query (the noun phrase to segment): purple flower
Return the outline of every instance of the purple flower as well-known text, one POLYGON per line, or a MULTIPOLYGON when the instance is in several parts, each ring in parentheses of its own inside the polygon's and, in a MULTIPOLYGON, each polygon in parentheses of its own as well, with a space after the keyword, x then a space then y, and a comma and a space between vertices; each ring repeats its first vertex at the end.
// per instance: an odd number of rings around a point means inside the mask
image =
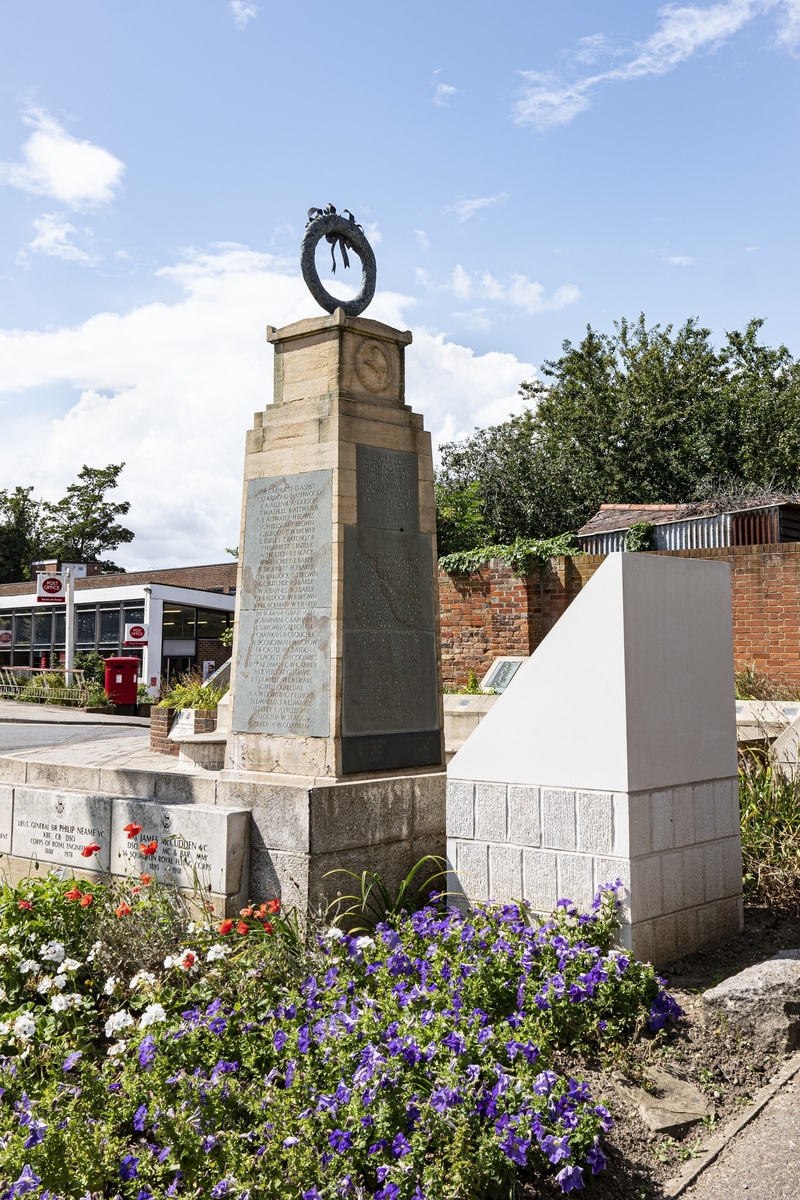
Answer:
POLYGON ((663 1029, 666 1025, 668 1020, 674 1021, 683 1015, 683 1011, 674 999, 665 992, 660 991, 653 1002, 647 1022, 648 1028, 654 1032, 663 1029))
POLYGON ((386 1148, 389 1144, 387 1139, 379 1139, 378 1141, 368 1148, 367 1154, 372 1155, 377 1153, 386 1148))
POLYGON ((210 1153, 217 1145, 217 1138, 214 1134, 205 1136, 201 1140, 201 1147, 206 1154, 210 1153))
POLYGON ((280 1029, 275 1032, 273 1039, 273 1043, 276 1051, 280 1052, 283 1048, 288 1040, 288 1036, 286 1032, 280 1029))
POLYGON ((62 1070, 65 1072, 71 1071, 77 1064, 83 1055, 83 1051, 73 1051, 65 1060, 62 1066, 62 1070))
POLYGON ((24 1143, 24 1148, 28 1149, 34 1147, 42 1142, 48 1127, 44 1121, 38 1120, 31 1118, 26 1122, 28 1130, 28 1136, 24 1143))
POLYGON ((147 1116, 147 1106, 144 1104, 137 1109, 133 1119, 133 1125, 135 1130, 139 1132, 143 1132, 145 1127, 145 1123, 147 1116))
POLYGON ((500 1147, 508 1158, 513 1162, 521 1166, 525 1166, 527 1161, 527 1150, 530 1144, 530 1139, 524 1139, 516 1135, 509 1129, 505 1138, 500 1144, 500 1147))
POLYGON ((399 1194, 399 1186, 392 1182, 387 1182, 383 1188, 374 1193, 375 1200, 394 1200, 399 1194))
POLYGON ((41 1178, 35 1175, 29 1164, 25 1164, 20 1176, 13 1185, 8 1195, 11 1196, 19 1196, 35 1191, 41 1182, 41 1178))
POLYGON ((352 1148, 352 1135, 350 1132, 337 1129, 328 1134, 328 1141, 333 1150, 340 1154, 352 1148))
POLYGON ((548 1134, 541 1142, 541 1147, 542 1151, 548 1158, 551 1163, 555 1164, 570 1157, 571 1149, 567 1137, 558 1138, 548 1134))
POLYGON ((227 1022, 222 1016, 217 1016, 207 1023, 209 1031, 218 1036, 223 1034, 227 1028, 227 1022))
POLYGON ((284 1085, 285 1089, 289 1089, 292 1085, 296 1068, 296 1064, 295 1060, 290 1060, 287 1064, 285 1072, 285 1080, 284 1085))
POLYGON ((211 1189, 210 1196, 212 1200, 220 1200, 228 1191, 230 1185, 228 1179, 223 1179, 211 1189))
POLYGON ((301 1053, 307 1053, 310 1046, 310 1040, 309 1025, 307 1024, 301 1027, 298 1032, 298 1051, 301 1053))
POLYGON ((601 1125, 605 1132, 610 1131, 614 1126, 614 1121, 608 1109, 602 1105, 596 1105, 593 1112, 600 1117, 601 1125))
POLYGON ((299 1137, 290 1136, 283 1140, 282 1144, 283 1148, 289 1148, 299 1143, 299 1137))
POLYGON ((302 1192, 302 1200, 324 1200, 315 1186, 309 1190, 302 1192))
POLYGON ((450 1089, 443 1086, 434 1089, 431 1095, 430 1100, 431 1105, 438 1114, 443 1115, 449 1108, 453 1107, 461 1102, 461 1095, 457 1089, 450 1089))
POLYGON ((533 1085, 533 1090, 536 1094, 545 1096, 550 1094, 557 1082, 557 1076, 555 1072, 549 1070, 545 1070, 538 1075, 533 1085))
POLYGON ((155 1041, 152 1035, 147 1035, 140 1044, 138 1051, 138 1059, 141 1069, 147 1069, 151 1067, 156 1057, 156 1046, 155 1041))
POLYGON ((575 1190, 582 1190, 584 1186, 582 1168, 578 1166, 573 1167, 565 1167, 556 1175, 556 1179, 560 1184, 562 1192, 566 1193, 575 1190))
POLYGON ((146 1188, 140 1190, 137 1196, 137 1200, 152 1200, 152 1194, 150 1190, 146 1188))
POLYGON ((592 1173, 596 1175, 605 1169, 607 1161, 606 1157, 599 1145, 599 1139, 595 1139, 594 1145, 586 1154, 586 1162, 592 1168, 592 1173))
POLYGON ((392 1144, 392 1154, 395 1159, 400 1158, 411 1152, 411 1146, 403 1134, 398 1132, 395 1137, 392 1144))
POLYGON ((175 1174, 172 1182, 166 1190, 166 1195, 172 1197, 176 1195, 179 1184, 183 1177, 183 1173, 179 1169, 175 1174))
POLYGON ((129 1154, 123 1158, 119 1168, 119 1174, 122 1180, 125 1182, 135 1179, 138 1173, 139 1158, 129 1154))

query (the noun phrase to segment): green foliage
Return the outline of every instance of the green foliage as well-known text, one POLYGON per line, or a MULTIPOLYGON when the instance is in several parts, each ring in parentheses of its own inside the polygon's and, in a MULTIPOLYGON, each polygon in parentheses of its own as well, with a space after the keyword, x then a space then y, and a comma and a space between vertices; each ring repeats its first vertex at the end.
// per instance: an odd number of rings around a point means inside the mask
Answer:
POLYGON ((101 562, 106 570, 117 572, 121 569, 112 562, 102 560, 101 556, 106 551, 133 540, 134 533, 117 522, 117 517, 126 515, 130 508, 130 502, 112 503, 106 499, 106 493, 116 488, 124 462, 101 468, 94 468, 84 465, 78 476, 78 482, 69 486, 65 497, 56 503, 44 502, 42 508, 41 537, 49 556, 68 562, 94 563, 101 562))
POLYGON ((580 554, 580 546, 572 534, 562 534, 551 538, 536 540, 521 538, 509 545, 487 545, 443 556, 439 560, 440 569, 450 574, 469 574, 478 571, 492 559, 497 559, 508 564, 517 574, 524 575, 536 564, 541 564, 553 557, 580 554))
POLYGON ((85 679, 103 686, 105 679, 105 661, 102 656, 95 651, 77 651, 74 656, 73 664, 75 668, 82 671, 85 679))
POLYGON ((40 549, 39 516, 40 504, 31 497, 32 487, 25 488, 17 486, 12 493, 6 490, 0 491, 0 583, 18 582, 29 579, 31 562, 41 557, 40 549))
POLYGON ((159 706, 177 709, 195 709, 212 710, 217 708, 219 702, 228 690, 227 686, 218 688, 203 682, 197 674, 188 673, 178 677, 178 681, 165 692, 159 702, 159 706))
POLYGON ((449 491, 440 483, 436 483, 435 492, 437 519, 437 546, 440 557, 466 551, 488 543, 494 536, 494 530, 487 525, 484 513, 484 502, 479 481, 472 481, 464 489, 449 491))
POLYGON ((750 751, 741 756, 739 773, 743 867, 745 892, 751 901, 783 911, 800 906, 800 781, 789 779, 775 772, 772 765, 762 752, 750 751))
POLYGON ((100 558, 103 553, 133 539, 134 533, 116 522, 116 518, 126 514, 131 506, 128 502, 113 504, 106 500, 106 493, 115 488, 124 464, 110 464, 104 468, 92 468, 84 465, 78 476, 78 482, 69 486, 66 495, 56 503, 35 501, 31 495, 33 488, 17 486, 13 492, 0 491, 0 583, 25 581, 31 577, 30 562, 53 557, 68 562, 100 563, 107 571, 122 571, 114 563, 100 558))
POLYGON ((359 888, 358 894, 339 895, 328 906, 328 914, 333 915, 336 924, 343 924, 351 934, 375 929, 376 925, 391 918, 398 919, 402 913, 418 911, 430 901, 434 883, 440 893, 447 876, 446 861, 438 856, 426 855, 415 864, 393 893, 380 874, 367 870, 358 873, 344 869, 338 869, 327 873, 326 877, 344 875, 357 881, 359 888), (417 877, 433 868, 433 872, 421 881, 417 877), (362 921, 361 925, 353 925, 354 920, 362 921))
POLYGON ((408 916, 391 903, 392 915, 368 936, 351 937, 336 925, 323 933, 279 914, 277 900, 244 909, 239 920, 214 921, 203 905, 194 913, 174 889, 159 886, 148 877, 89 884, 46 876, 0 891, 0 1083, 5 1117, 0 1145, 0 1184, 4 1193, 33 1174, 37 1184, 21 1185, 14 1195, 44 1188, 64 1200, 86 1196, 227 1197, 246 1191, 253 1200, 300 1200, 303 1192, 333 1200, 344 1188, 390 1200, 461 1200, 512 1195, 517 1176, 575 1175, 604 1163, 598 1141, 611 1119, 584 1084, 560 1072, 563 1052, 604 1057, 670 1007, 651 968, 611 949, 618 905, 614 890, 602 890, 591 912, 583 916, 566 900, 548 922, 533 921, 526 907, 476 908, 468 917, 432 906, 408 916))
POLYGON ((231 648, 233 644, 234 634, 234 624, 232 621, 220 634, 218 639, 225 648, 231 648))
POLYGON ((795 682, 772 676, 768 676, 758 671, 755 663, 750 663, 734 674, 736 700, 792 701, 800 700, 800 686, 795 682))
POLYGON ((800 364, 783 345, 774 349, 758 342, 763 321, 753 319, 742 332, 730 332, 720 350, 713 347, 710 332, 692 318, 676 331, 672 326, 648 328, 643 314, 636 322, 618 321, 611 336, 588 329, 578 347, 565 340, 561 358, 543 364, 543 379, 521 384, 521 394, 531 405, 523 414, 444 447, 437 481, 444 494, 459 493, 475 483, 483 500, 483 518, 501 541, 547 537, 580 527, 604 503, 665 503, 703 499, 722 490, 763 489, 789 493, 800 490, 800 364))
POLYGON ((650 551, 654 549, 654 538, 653 525, 644 521, 632 523, 627 530, 625 538, 625 549, 629 552, 637 552, 650 551))
POLYGON ((137 685, 137 704, 152 705, 155 701, 146 684, 140 682, 137 685))

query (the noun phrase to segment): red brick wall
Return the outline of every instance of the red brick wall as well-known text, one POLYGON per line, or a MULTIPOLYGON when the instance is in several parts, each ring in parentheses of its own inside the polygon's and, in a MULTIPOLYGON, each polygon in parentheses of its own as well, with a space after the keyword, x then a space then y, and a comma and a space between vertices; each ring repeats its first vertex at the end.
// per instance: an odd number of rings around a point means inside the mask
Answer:
MULTIPOLYGON (((464 685, 469 669, 481 677, 498 655, 530 654, 603 561, 605 556, 556 557, 523 578, 515 576, 510 568, 495 560, 472 576, 450 576, 440 572, 440 590, 443 672, 445 686, 464 685)), ((675 556, 725 560, 731 565, 735 665, 739 668, 752 661, 762 673, 800 682, 800 542, 767 546, 747 546, 673 552, 675 556)))

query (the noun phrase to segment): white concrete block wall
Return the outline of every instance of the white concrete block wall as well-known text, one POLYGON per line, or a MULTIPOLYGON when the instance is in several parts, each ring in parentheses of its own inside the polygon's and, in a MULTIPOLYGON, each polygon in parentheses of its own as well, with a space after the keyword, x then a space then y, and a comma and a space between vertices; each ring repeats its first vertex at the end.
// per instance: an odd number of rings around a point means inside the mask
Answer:
POLYGON ((741 851, 739 835, 738 779, 730 777, 691 785, 632 794, 449 780, 447 798, 447 838, 452 890, 460 890, 466 901, 527 899, 537 913, 550 913, 560 898, 569 898, 581 908, 587 908, 600 885, 622 878, 625 888, 621 940, 641 958, 663 964, 708 942, 735 935, 741 926, 741 851))

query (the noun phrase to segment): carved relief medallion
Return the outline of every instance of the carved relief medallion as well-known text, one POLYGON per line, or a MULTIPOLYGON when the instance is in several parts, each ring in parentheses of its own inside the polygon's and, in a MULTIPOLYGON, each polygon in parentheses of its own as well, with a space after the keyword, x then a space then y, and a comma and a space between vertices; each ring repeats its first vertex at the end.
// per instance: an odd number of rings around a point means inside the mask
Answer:
POLYGON ((373 393, 385 392, 392 382, 392 363, 389 354, 378 341, 367 339, 361 339, 356 349, 354 359, 354 367, 357 378, 364 388, 373 393))

